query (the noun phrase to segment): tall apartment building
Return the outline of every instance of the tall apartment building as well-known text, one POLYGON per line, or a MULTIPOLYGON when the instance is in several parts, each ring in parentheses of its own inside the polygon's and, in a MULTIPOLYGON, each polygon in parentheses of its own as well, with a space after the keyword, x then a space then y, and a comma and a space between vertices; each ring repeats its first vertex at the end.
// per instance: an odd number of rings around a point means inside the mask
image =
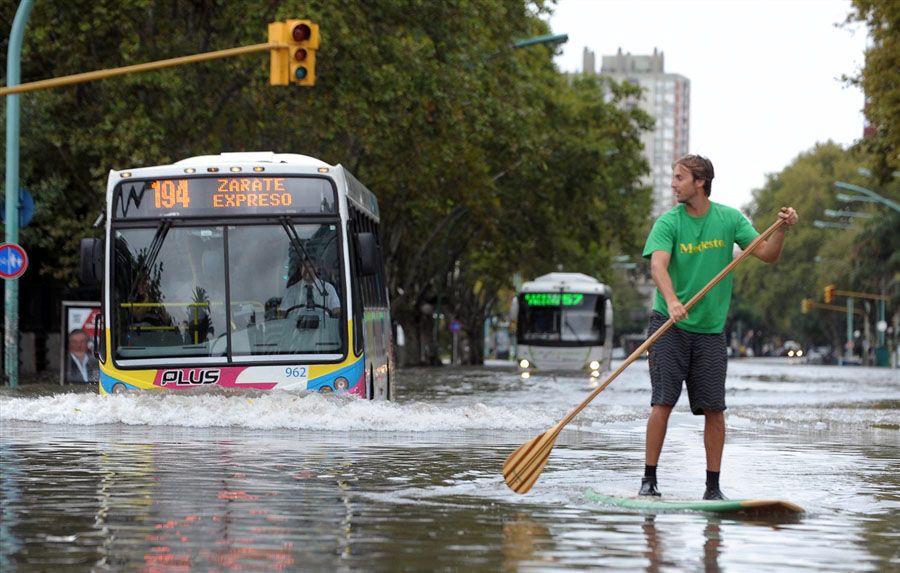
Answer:
MULTIPOLYGON (((650 168, 647 183, 653 187, 652 217, 657 217, 675 205, 671 185, 671 164, 689 151, 690 101, 690 81, 682 75, 664 72, 664 54, 654 49, 653 55, 634 55, 622 52, 621 47, 615 55, 603 56, 599 73, 620 82, 625 81, 639 85, 645 92, 638 105, 656 119, 655 130, 642 134, 642 141, 650 168)), ((583 74, 596 74, 594 53, 585 47, 583 58, 583 74)))

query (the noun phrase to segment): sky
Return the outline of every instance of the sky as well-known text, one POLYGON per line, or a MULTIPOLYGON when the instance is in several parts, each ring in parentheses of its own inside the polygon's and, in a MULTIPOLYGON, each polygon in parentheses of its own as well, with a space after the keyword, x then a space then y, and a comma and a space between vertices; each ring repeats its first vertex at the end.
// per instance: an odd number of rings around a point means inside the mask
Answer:
POLYGON ((555 61, 562 72, 581 72, 584 48, 594 51, 598 70, 603 56, 615 54, 619 48, 634 55, 651 54, 655 48, 664 53, 665 72, 683 75, 690 80, 690 152, 710 157, 716 172, 711 199, 740 209, 752 201, 752 191, 765 185, 766 175, 780 172, 800 154, 811 149, 818 142, 832 141, 847 146, 861 138, 864 125, 862 91, 841 81, 841 75, 856 75, 863 66, 868 31, 858 23, 842 26, 851 9, 850 0, 559 0, 549 21, 553 33, 569 35, 555 61))

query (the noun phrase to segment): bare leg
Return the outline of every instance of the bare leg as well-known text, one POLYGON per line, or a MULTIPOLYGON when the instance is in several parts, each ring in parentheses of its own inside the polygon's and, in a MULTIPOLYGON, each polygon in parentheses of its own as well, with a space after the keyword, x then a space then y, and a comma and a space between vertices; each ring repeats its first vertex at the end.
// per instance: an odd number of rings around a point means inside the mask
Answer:
POLYGON ((646 465, 657 466, 665 438, 669 416, 672 410, 673 406, 653 405, 647 422, 645 452, 646 465))
POLYGON ((716 472, 720 471, 725 439, 725 424, 723 411, 704 412, 705 418, 704 441, 706 452, 707 470, 716 472))

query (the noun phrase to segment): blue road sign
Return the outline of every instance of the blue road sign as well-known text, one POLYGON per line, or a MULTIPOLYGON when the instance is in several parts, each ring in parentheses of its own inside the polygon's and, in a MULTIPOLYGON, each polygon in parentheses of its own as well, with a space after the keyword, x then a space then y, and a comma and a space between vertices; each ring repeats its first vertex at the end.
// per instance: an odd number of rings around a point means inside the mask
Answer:
MULTIPOLYGON (((29 192, 24 188, 20 188, 19 215, 19 227, 26 227, 31 220, 34 212, 34 204, 33 199, 29 192)), ((0 211, 0 221, 5 222, 5 208, 0 211)))
POLYGON ((7 279, 15 279, 23 275, 27 268, 28 264, 28 258, 23 248, 17 244, 13 243, 2 243, 0 246, 0 278, 7 279))
POLYGON ((462 323, 458 320, 454 319, 450 321, 449 327, 450 331, 454 333, 461 331, 462 327, 462 323))

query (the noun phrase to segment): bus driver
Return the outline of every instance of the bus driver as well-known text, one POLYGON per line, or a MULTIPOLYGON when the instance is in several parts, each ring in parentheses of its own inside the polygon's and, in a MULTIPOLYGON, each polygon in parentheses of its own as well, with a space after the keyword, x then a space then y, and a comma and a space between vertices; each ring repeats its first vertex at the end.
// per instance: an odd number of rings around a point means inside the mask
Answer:
POLYGON ((286 292, 279 306, 280 310, 286 312, 294 308, 299 307, 311 310, 318 308, 323 309, 333 318, 341 317, 341 303, 335 288, 332 284, 317 277, 311 260, 304 258, 301 264, 299 281, 293 274, 293 282, 289 282, 286 292))

